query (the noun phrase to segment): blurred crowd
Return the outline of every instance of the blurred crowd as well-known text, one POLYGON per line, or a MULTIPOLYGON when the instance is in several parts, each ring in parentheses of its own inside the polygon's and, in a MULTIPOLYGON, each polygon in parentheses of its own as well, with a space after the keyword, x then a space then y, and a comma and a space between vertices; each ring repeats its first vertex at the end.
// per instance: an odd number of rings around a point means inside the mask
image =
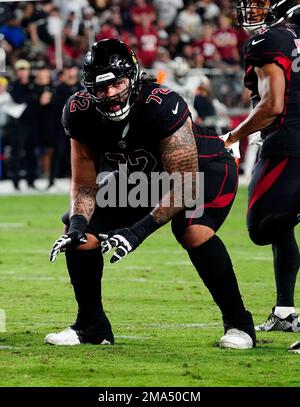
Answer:
POLYGON ((194 120, 223 132, 242 119, 243 109, 247 113, 249 97, 242 84, 243 68, 243 47, 248 35, 236 26, 235 4, 229 0, 46 0, 0 3, 0 82, 0 179, 11 178, 17 191, 21 177, 26 179, 29 188, 35 188, 36 177, 48 177, 48 188, 53 187, 55 178, 69 176, 69 149, 68 140, 64 135, 60 119, 63 106, 69 96, 82 88, 80 81, 80 69, 83 57, 87 50, 95 41, 105 38, 119 38, 135 50, 143 67, 157 76, 159 82, 174 89, 188 101, 194 120))

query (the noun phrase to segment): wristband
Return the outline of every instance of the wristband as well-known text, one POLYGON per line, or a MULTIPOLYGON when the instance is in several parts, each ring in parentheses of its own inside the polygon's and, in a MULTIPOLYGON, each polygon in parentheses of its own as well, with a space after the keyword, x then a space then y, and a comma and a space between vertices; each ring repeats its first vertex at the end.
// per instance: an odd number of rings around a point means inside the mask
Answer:
POLYGON ((85 234, 88 223, 87 219, 82 215, 76 214, 70 218, 70 226, 68 232, 69 233, 76 232, 80 232, 83 234, 85 234))
POLYGON ((155 221, 153 217, 149 214, 141 220, 137 222, 130 228, 135 234, 138 238, 140 243, 144 240, 151 234, 162 226, 155 221))

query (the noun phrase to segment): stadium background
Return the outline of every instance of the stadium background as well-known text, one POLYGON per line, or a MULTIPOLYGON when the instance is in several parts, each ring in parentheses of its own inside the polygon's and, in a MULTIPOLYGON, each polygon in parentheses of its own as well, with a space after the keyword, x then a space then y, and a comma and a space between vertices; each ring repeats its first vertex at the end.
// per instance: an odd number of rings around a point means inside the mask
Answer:
MULTIPOLYGON (((146 69, 158 75, 160 82, 177 84, 186 97, 197 96, 196 120, 223 132, 240 121, 249 111, 249 97, 243 86, 243 45, 248 36, 235 26, 234 4, 230 0, 216 1, 206 0, 191 2, 179 0, 129 1, 107 0, 55 0, 36 2, 0 2, 0 147, 1 154, 0 193, 0 270, 1 307, 6 313, 6 332, 0 334, 1 370, 0 386, 208 386, 299 387, 299 356, 287 353, 287 346, 298 338, 292 333, 276 333, 260 334, 258 348, 240 353, 221 351, 216 344, 223 332, 218 309, 182 251, 171 237, 167 226, 145 242, 139 250, 115 268, 107 264, 104 285, 105 306, 114 326, 117 345, 111 348, 87 346, 68 349, 46 347, 42 341, 47 333, 61 330, 73 319, 76 309, 69 280, 66 274, 63 256, 59 257, 54 268, 47 260, 50 247, 61 231, 59 216, 69 204, 67 194, 49 195, 45 191, 65 192, 68 187, 69 166, 68 143, 60 124, 61 107, 65 101, 59 92, 63 86, 71 88, 77 84, 83 55, 94 40, 106 37, 121 38, 134 48, 146 69), (10 100, 17 68, 22 71, 29 63, 34 103, 28 105, 30 130, 27 138, 16 139, 16 130, 22 121, 22 100, 10 100), (13 176, 16 171, 14 157, 18 163, 21 195, 13 183, 13 176), (36 179, 31 187, 25 180, 29 163, 36 179), (51 168, 56 170, 54 188, 51 184, 51 168)), ((253 312, 256 323, 261 323, 271 309, 275 296, 270 247, 255 247, 249 240, 245 225, 246 189, 240 188, 231 214, 220 234, 228 246, 247 307, 253 312)), ((247 145, 242 145, 243 158, 247 145)), ((299 287, 295 299, 299 303, 299 287)))
MULTIPOLYGON (((62 106, 79 78, 83 56, 94 41, 104 38, 120 38, 136 51, 143 68, 157 76, 159 82, 173 88, 187 99, 196 121, 215 128, 221 133, 238 124, 248 112, 249 96, 243 85, 243 47, 248 35, 237 27, 233 1, 225 0, 214 1, 208 0, 195 1, 171 0, 61 0, 31 2, 0 2, 0 67, 1 71, 0 86, 0 180, 13 179, 15 190, 27 188, 20 188, 18 178, 25 178, 27 170, 31 172, 29 190, 36 185, 31 178, 47 179, 42 185, 55 192, 54 179, 69 176, 68 143, 63 133, 60 122, 62 106), (30 64, 31 101, 26 94, 20 95, 14 86, 19 71, 26 68, 24 60, 30 64), (25 136, 25 131, 16 131, 19 123, 28 120, 31 133, 25 136), (9 107, 6 92, 14 98, 9 107), (18 107, 26 102, 26 113, 18 107), (69 92, 65 90, 64 85, 70 88, 69 92), (19 105, 13 106, 13 101, 19 105)), ((247 142, 243 142, 242 149, 241 173, 243 168, 247 142)), ((254 151, 246 170, 246 177, 250 177, 254 151)))

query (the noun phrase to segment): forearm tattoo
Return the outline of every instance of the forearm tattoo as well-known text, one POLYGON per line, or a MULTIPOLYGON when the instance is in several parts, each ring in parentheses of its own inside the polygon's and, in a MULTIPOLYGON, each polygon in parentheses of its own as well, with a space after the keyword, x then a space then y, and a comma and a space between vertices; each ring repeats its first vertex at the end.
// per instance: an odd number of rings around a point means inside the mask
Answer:
POLYGON ((165 197, 171 201, 169 207, 165 207, 161 201, 151 213, 154 218, 159 224, 163 224, 167 222, 180 211, 184 208, 183 204, 179 207, 174 206, 174 201, 177 202, 176 198, 179 193, 180 195, 180 202, 184 203, 183 193, 189 189, 190 189, 190 196, 195 197, 196 191, 196 174, 198 171, 198 153, 190 119, 188 119, 182 127, 171 136, 165 140, 161 142, 161 156, 164 168, 169 174, 176 173, 180 173, 182 182, 181 188, 174 188, 169 192, 169 196, 165 197), (189 173, 191 176, 190 181, 187 185, 183 185, 185 179, 183 175, 189 173))
POLYGON ((89 187, 74 187, 72 190, 71 203, 71 207, 70 216, 77 214, 83 215, 89 222, 91 218, 95 209, 96 200, 97 188, 89 187))

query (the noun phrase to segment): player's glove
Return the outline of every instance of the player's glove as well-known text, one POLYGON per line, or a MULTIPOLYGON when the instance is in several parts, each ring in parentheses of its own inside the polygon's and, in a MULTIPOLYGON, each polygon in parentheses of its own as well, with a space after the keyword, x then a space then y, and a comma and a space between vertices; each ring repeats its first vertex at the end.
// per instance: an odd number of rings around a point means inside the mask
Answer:
POLYGON ((131 227, 127 228, 119 229, 109 232, 106 234, 99 234, 99 239, 101 243, 102 253, 107 255, 113 248, 117 248, 116 249, 110 260, 111 263, 116 263, 121 260, 126 256, 137 248, 145 239, 148 236, 161 226, 154 219, 151 215, 148 215, 140 221, 136 223, 131 227))
POLYGON ((68 232, 55 241, 50 252, 49 259, 52 263, 55 261, 59 253, 68 250, 66 249, 74 248, 78 246, 87 242, 87 238, 85 234, 86 228, 88 223, 85 217, 81 215, 73 215, 70 219, 70 227, 68 232))
MULTIPOLYGON (((238 141, 228 146, 230 147, 225 147, 226 149, 234 158, 239 159, 240 159, 240 152, 239 145, 239 141, 238 141)), ((229 132, 224 135, 220 136, 220 137, 224 142, 225 143, 230 136, 232 134, 229 132)))
POLYGON ((261 147, 263 143, 263 139, 261 137, 261 133, 262 132, 258 131, 248 136, 248 139, 249 145, 259 145, 257 146, 261 147))
POLYGON ((138 247, 140 243, 138 237, 134 234, 130 228, 123 228, 125 229, 120 229, 113 231, 107 233, 109 234, 99 234, 99 239, 101 243, 101 250, 103 254, 108 254, 113 248, 117 248, 116 249, 113 255, 110 260, 111 263, 115 263, 119 261, 138 247))

